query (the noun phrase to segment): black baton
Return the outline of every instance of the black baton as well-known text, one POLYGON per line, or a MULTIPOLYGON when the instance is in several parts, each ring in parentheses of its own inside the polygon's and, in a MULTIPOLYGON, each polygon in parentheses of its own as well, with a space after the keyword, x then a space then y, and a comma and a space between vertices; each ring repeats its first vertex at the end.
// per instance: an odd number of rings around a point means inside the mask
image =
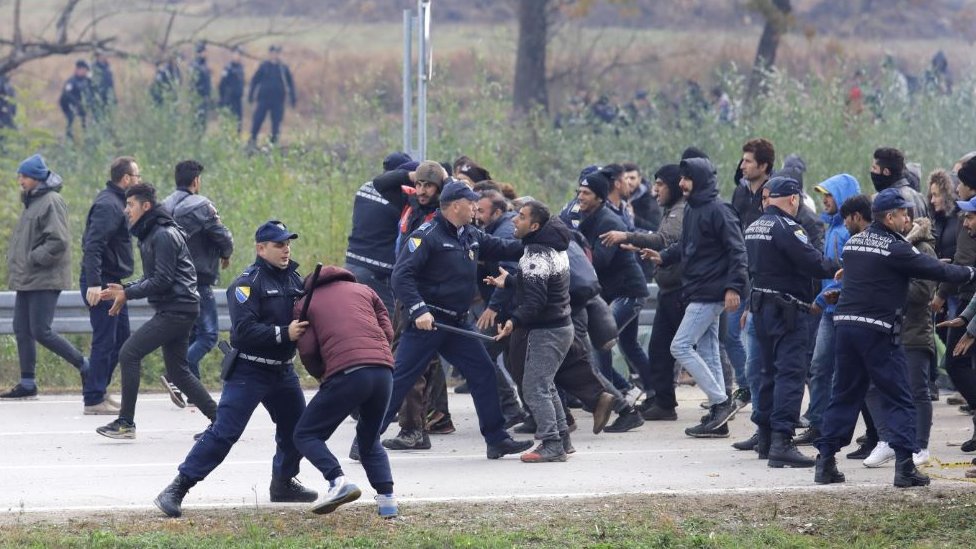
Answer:
POLYGON ((316 286, 323 264, 320 262, 317 263, 311 276, 311 283, 308 292, 305 296, 305 300, 299 318, 299 322, 305 322, 307 319, 308 310, 311 302, 311 298, 316 286))
POLYGON ((495 342, 495 339, 491 336, 486 335, 478 332, 467 330, 438 322, 434 322, 434 327, 453 333, 482 340, 488 342, 495 342))

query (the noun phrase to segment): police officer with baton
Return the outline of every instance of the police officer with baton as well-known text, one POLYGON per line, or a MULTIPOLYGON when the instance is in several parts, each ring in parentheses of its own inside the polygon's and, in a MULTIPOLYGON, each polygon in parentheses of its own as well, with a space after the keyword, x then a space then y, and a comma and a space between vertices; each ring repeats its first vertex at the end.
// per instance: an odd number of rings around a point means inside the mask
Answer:
POLYGON ((252 414, 259 404, 264 405, 276 426, 277 450, 272 463, 271 502, 311 502, 317 500, 317 492, 305 488, 295 479, 302 456, 293 443, 294 429, 306 406, 305 398, 293 365, 297 341, 307 329, 308 321, 293 320, 294 301, 304 294, 302 277, 296 272, 298 265, 290 259, 291 241, 299 237, 279 221, 272 219, 258 228, 255 235, 257 258, 227 289, 227 298, 232 323, 230 351, 223 370, 224 385, 217 411, 217 419, 202 435, 179 468, 179 475, 155 500, 155 505, 169 517, 181 517, 181 503, 189 489, 202 480, 221 463, 242 434, 252 414))
MULTIPOLYGON (((480 197, 460 181, 449 181, 440 194, 440 208, 432 219, 410 234, 395 266, 391 280, 395 295, 402 303, 411 324, 404 330, 396 352, 393 391, 382 430, 392 421, 407 392, 422 373, 436 352, 460 370, 470 385, 482 434, 487 444, 487 458, 492 459, 525 451, 532 446, 532 441, 516 441, 506 432, 498 398, 494 368, 485 347, 468 337, 453 334, 444 329, 437 329, 435 322, 474 332, 475 327, 469 318, 468 309, 474 298, 479 256, 491 260, 516 260, 522 256, 523 246, 520 241, 500 239, 487 235, 472 225, 475 204, 480 197)), ((358 448, 354 440, 353 455, 358 448)))

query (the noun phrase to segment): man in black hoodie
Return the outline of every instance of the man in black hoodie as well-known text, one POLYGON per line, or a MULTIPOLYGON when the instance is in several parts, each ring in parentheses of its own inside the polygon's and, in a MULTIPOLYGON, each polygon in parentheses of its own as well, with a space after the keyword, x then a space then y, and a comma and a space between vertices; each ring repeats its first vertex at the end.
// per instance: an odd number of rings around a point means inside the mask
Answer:
POLYGON ((742 234, 733 210, 719 198, 714 165, 706 158, 691 158, 680 162, 680 186, 689 204, 683 220, 681 239, 661 252, 647 251, 646 256, 664 268, 682 262, 682 296, 688 306, 671 346, 671 353, 679 364, 692 375, 709 400, 710 410, 701 424, 685 431, 687 435, 699 438, 728 437, 727 421, 738 411, 733 401, 726 393, 719 348, 719 321, 723 311, 736 311, 748 284, 746 253, 742 234))
POLYGON ((896 189, 901 196, 912 205, 908 213, 912 219, 930 217, 927 201, 920 193, 912 188, 906 176, 907 172, 904 153, 896 148, 885 147, 874 150, 870 173, 872 182, 877 192, 890 188, 896 189))
POLYGON ((525 250, 520 260, 517 280, 511 280, 502 267, 500 276, 485 279, 498 287, 515 286, 517 306, 500 330, 495 339, 502 339, 516 330, 527 332, 524 336, 528 340, 523 379, 523 394, 536 422, 535 439, 542 441, 535 449, 522 455, 521 460, 528 463, 563 461, 567 459, 566 449, 571 447, 567 422, 562 403, 555 386, 554 379, 573 342, 574 330, 570 317, 570 279, 568 249, 570 238, 569 231, 559 218, 552 218, 549 209, 539 201, 529 201, 521 207, 515 221, 515 236, 524 242, 525 250))
POLYGON ((170 215, 157 206, 155 189, 150 183, 139 183, 126 190, 126 213, 132 234, 138 238, 143 267, 143 278, 124 286, 112 282, 101 294, 101 299, 114 301, 108 314, 117 315, 128 300, 147 298, 155 311, 154 316, 135 332, 122 346, 119 358, 122 369, 122 402, 118 419, 95 430, 102 436, 119 439, 135 439, 134 415, 141 375, 141 359, 156 349, 162 347, 167 376, 211 422, 216 418, 216 404, 198 379, 190 372, 187 357, 189 335, 199 313, 199 295, 196 289, 196 273, 183 233, 170 215))

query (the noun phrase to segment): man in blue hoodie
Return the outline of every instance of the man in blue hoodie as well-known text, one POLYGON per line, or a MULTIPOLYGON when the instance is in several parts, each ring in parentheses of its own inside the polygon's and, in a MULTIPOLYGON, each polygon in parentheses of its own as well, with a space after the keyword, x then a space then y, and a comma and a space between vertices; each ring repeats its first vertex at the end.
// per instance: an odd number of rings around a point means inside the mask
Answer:
MULTIPOLYGON (((826 407, 834 370, 834 332, 833 313, 835 305, 826 303, 825 292, 839 289, 840 283, 830 279, 824 279, 821 284, 822 290, 814 302, 814 307, 822 311, 822 317, 816 337, 810 375, 810 399, 806 415, 810 422, 810 427, 793 440, 797 445, 812 444, 820 434, 820 423, 823 411, 826 407)), ((824 256, 830 260, 839 261, 844 246, 850 235, 840 211, 840 206, 848 199, 860 193, 859 182, 851 175, 845 173, 832 176, 815 187, 815 191, 821 195, 824 211, 821 216, 826 226, 826 232, 824 240, 824 256)))

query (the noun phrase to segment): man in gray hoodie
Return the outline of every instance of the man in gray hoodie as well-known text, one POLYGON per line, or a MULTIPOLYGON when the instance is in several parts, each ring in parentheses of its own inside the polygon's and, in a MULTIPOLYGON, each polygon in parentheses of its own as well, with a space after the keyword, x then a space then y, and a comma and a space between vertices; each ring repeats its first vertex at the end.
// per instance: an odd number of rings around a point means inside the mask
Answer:
POLYGON ((62 186, 62 178, 48 168, 41 155, 35 154, 21 163, 18 169, 18 181, 22 190, 22 198, 25 208, 11 237, 7 253, 8 267, 8 287, 16 292, 13 325, 17 346, 22 379, 13 389, 0 395, 0 399, 34 399, 38 395, 35 380, 36 354, 36 343, 39 343, 67 361, 78 369, 83 378, 87 375, 88 363, 80 351, 51 328, 60 291, 71 287, 70 240, 65 202, 59 193, 62 186))

